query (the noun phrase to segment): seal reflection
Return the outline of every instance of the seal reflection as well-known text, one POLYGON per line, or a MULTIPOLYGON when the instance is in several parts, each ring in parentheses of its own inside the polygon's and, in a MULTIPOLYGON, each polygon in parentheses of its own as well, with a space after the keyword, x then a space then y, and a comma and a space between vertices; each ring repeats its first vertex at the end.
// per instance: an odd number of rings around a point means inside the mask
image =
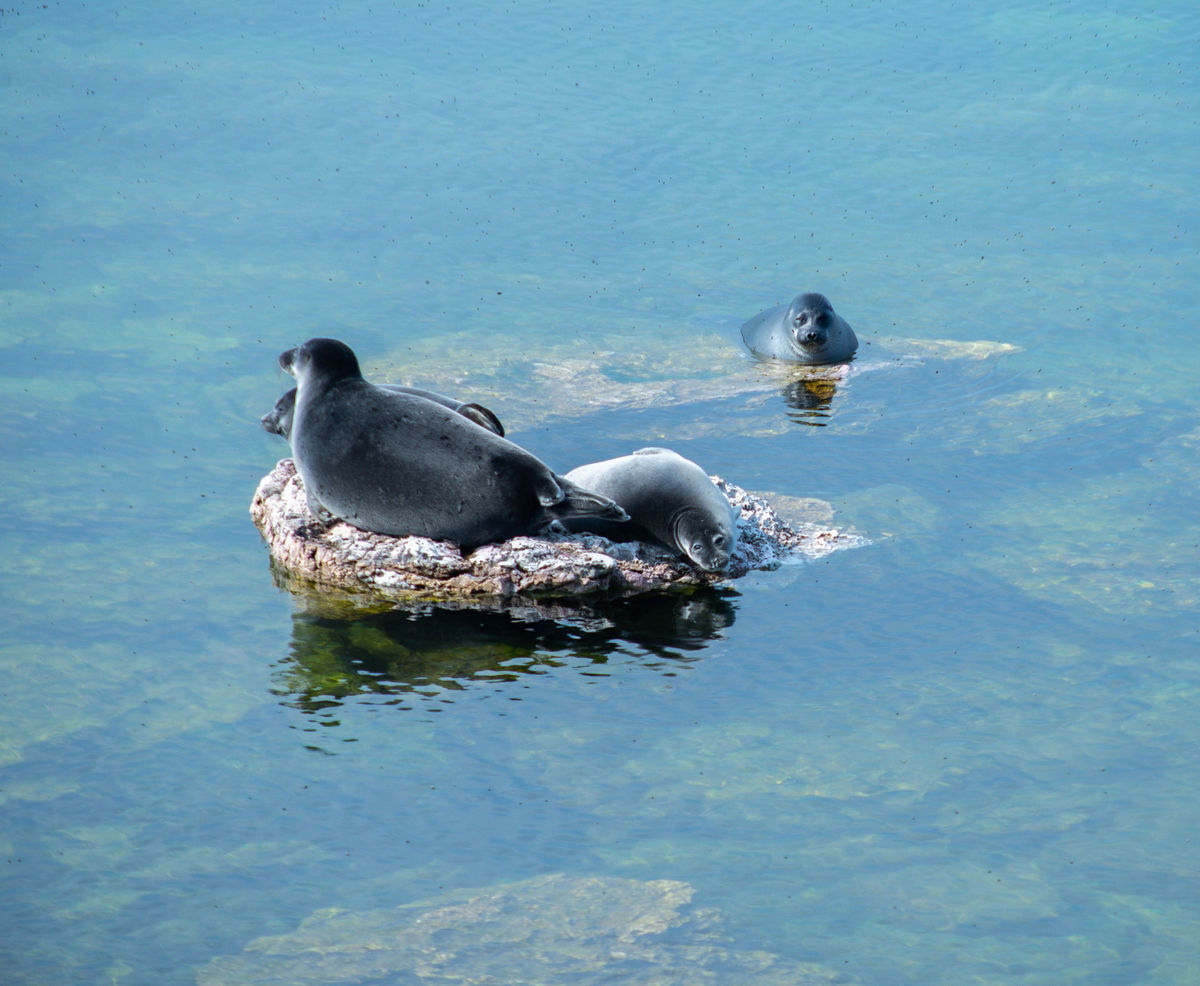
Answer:
POLYGON ((782 389, 782 396, 789 409, 787 413, 788 418, 797 423, 817 427, 827 427, 827 421, 832 415, 831 406, 837 391, 836 382, 830 379, 802 379, 793 380, 782 389))

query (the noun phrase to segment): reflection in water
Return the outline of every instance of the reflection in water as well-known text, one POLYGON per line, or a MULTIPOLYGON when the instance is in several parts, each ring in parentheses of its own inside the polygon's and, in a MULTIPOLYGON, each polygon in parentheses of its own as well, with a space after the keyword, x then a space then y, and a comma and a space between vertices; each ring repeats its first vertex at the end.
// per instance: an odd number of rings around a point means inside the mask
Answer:
POLYGON ((920 419, 942 425, 949 420, 948 409, 962 407, 978 408, 987 401, 1003 400, 1023 385, 1017 362, 992 358, 1017 351, 1013 345, 983 341, 917 340, 892 340, 880 348, 896 350, 892 355, 877 351, 872 356, 835 365, 780 368, 776 363, 764 366, 765 373, 779 383, 789 420, 801 424, 825 428, 833 414, 832 405, 840 383, 871 373, 871 385, 854 400, 860 412, 867 405, 877 405, 891 419, 901 421, 920 419), (878 376, 882 370, 907 370, 891 380, 891 375, 878 376))
POLYGON ((826 420, 831 416, 830 408, 837 389, 836 383, 833 379, 823 378, 801 378, 791 382, 783 388, 782 395, 789 408, 788 417, 797 423, 820 427, 826 426, 826 420))
MULTIPOLYGON (((836 364, 809 366, 782 363, 774 360, 762 360, 758 365, 762 378, 781 388, 781 394, 787 409, 787 417, 796 423, 824 428, 832 414, 831 408, 839 384, 864 368, 854 360, 836 364)), ((868 368, 878 365, 872 362, 868 368)))
POLYGON ((579 658, 598 666, 606 663, 611 655, 631 656, 668 674, 680 663, 687 663, 735 620, 734 592, 706 589, 686 592, 654 593, 579 609, 531 605, 511 610, 450 608, 436 604, 414 604, 414 608, 376 613, 336 608, 318 597, 307 611, 294 613, 290 656, 276 673, 277 693, 288 697, 286 703, 320 718, 323 725, 336 725, 334 712, 353 696, 387 696, 384 703, 404 708, 444 703, 448 694, 485 682, 497 687, 579 658))

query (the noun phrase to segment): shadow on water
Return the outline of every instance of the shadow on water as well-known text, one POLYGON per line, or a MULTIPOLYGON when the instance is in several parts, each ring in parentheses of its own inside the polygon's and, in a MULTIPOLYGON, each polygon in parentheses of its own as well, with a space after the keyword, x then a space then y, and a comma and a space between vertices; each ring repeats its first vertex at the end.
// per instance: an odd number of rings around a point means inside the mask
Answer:
POLYGON ((523 603, 507 608, 455 608, 452 603, 415 603, 406 608, 371 613, 329 596, 311 595, 303 609, 294 613, 290 655, 275 671, 276 690, 285 703, 315 717, 329 719, 348 701, 367 698, 402 710, 446 703, 447 694, 477 687, 499 688, 570 663, 591 670, 616 658, 635 661, 666 674, 693 661, 735 621, 735 592, 704 589, 651 594, 597 604, 579 605, 523 603))

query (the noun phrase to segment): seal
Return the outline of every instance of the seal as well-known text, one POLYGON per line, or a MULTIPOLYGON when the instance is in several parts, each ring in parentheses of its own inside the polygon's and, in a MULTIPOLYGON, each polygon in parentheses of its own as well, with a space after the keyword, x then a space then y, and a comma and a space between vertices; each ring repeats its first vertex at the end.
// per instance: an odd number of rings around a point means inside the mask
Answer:
MULTIPOLYGON (((460 414, 501 437, 505 435, 503 425, 494 413, 482 405, 474 403, 462 403, 454 399, 421 389, 388 384, 378 385, 387 390, 419 396, 434 401, 460 414)), ((261 427, 269 433, 281 436, 290 443, 290 439, 297 388, 293 388, 280 397, 270 412, 260 418, 261 427)))
POLYGON ((786 305, 781 305, 758 314, 742 325, 741 334, 747 347, 758 356, 807 365, 818 365, 845 361, 852 357, 859 345, 855 333, 847 322, 835 313, 828 299, 819 293, 801 293, 786 305))
POLYGON ((279 365, 298 380, 290 435, 293 458, 314 515, 327 513, 361 529, 394 536, 416 535, 458 543, 464 551, 519 535, 539 532, 562 520, 585 515, 619 522, 628 516, 614 502, 556 474, 532 454, 435 401, 414 394, 385 389, 363 380, 355 353, 341 341, 318 338, 280 354, 279 365))
POLYGON ((671 450, 649 446, 629 455, 580 466, 566 473, 566 479, 611 498, 629 514, 630 522, 616 526, 597 518, 568 519, 564 524, 569 530, 594 532, 616 541, 647 540, 678 551, 705 571, 719 571, 727 566, 735 541, 732 506, 699 465, 671 450))

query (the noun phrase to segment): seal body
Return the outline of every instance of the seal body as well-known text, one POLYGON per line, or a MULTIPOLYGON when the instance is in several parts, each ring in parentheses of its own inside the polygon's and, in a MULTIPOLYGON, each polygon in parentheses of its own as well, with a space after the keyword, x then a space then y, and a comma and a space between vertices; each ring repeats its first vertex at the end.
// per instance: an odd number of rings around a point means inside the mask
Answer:
POLYGON ((620 525, 608 524, 597 518, 570 519, 564 523, 570 530, 596 532, 614 540, 648 540, 678 551, 703 570, 718 571, 727 566, 735 541, 732 506, 699 465, 671 450, 645 447, 633 454, 577 467, 566 474, 567 479, 611 498, 629 514, 630 522, 620 525))
POLYGON ((362 378, 354 352, 336 339, 314 339, 279 356, 280 366, 296 376, 297 391, 290 435, 293 457, 315 514, 323 510, 361 529, 396 536, 417 535, 452 541, 467 549, 544 529, 556 521, 575 516, 595 516, 619 522, 627 515, 611 501, 555 474, 534 455, 432 399, 372 385, 362 378))
POLYGON ((816 365, 840 362, 851 358, 857 349, 858 342, 854 332, 847 322, 835 313, 828 299, 817 293, 804 293, 796 296, 788 305, 781 305, 763 312, 743 324, 741 334, 746 346, 758 356, 807 365, 816 365))
MULTIPOLYGON (((443 396, 430 391, 390 384, 378 385, 383 389, 426 398, 447 407, 502 437, 505 433, 502 423, 494 413, 480 404, 460 402, 453 398, 443 396)), ((292 388, 279 398, 272 410, 260 418, 260 424, 267 433, 279 435, 290 442, 290 438, 296 397, 296 388, 292 388)))

